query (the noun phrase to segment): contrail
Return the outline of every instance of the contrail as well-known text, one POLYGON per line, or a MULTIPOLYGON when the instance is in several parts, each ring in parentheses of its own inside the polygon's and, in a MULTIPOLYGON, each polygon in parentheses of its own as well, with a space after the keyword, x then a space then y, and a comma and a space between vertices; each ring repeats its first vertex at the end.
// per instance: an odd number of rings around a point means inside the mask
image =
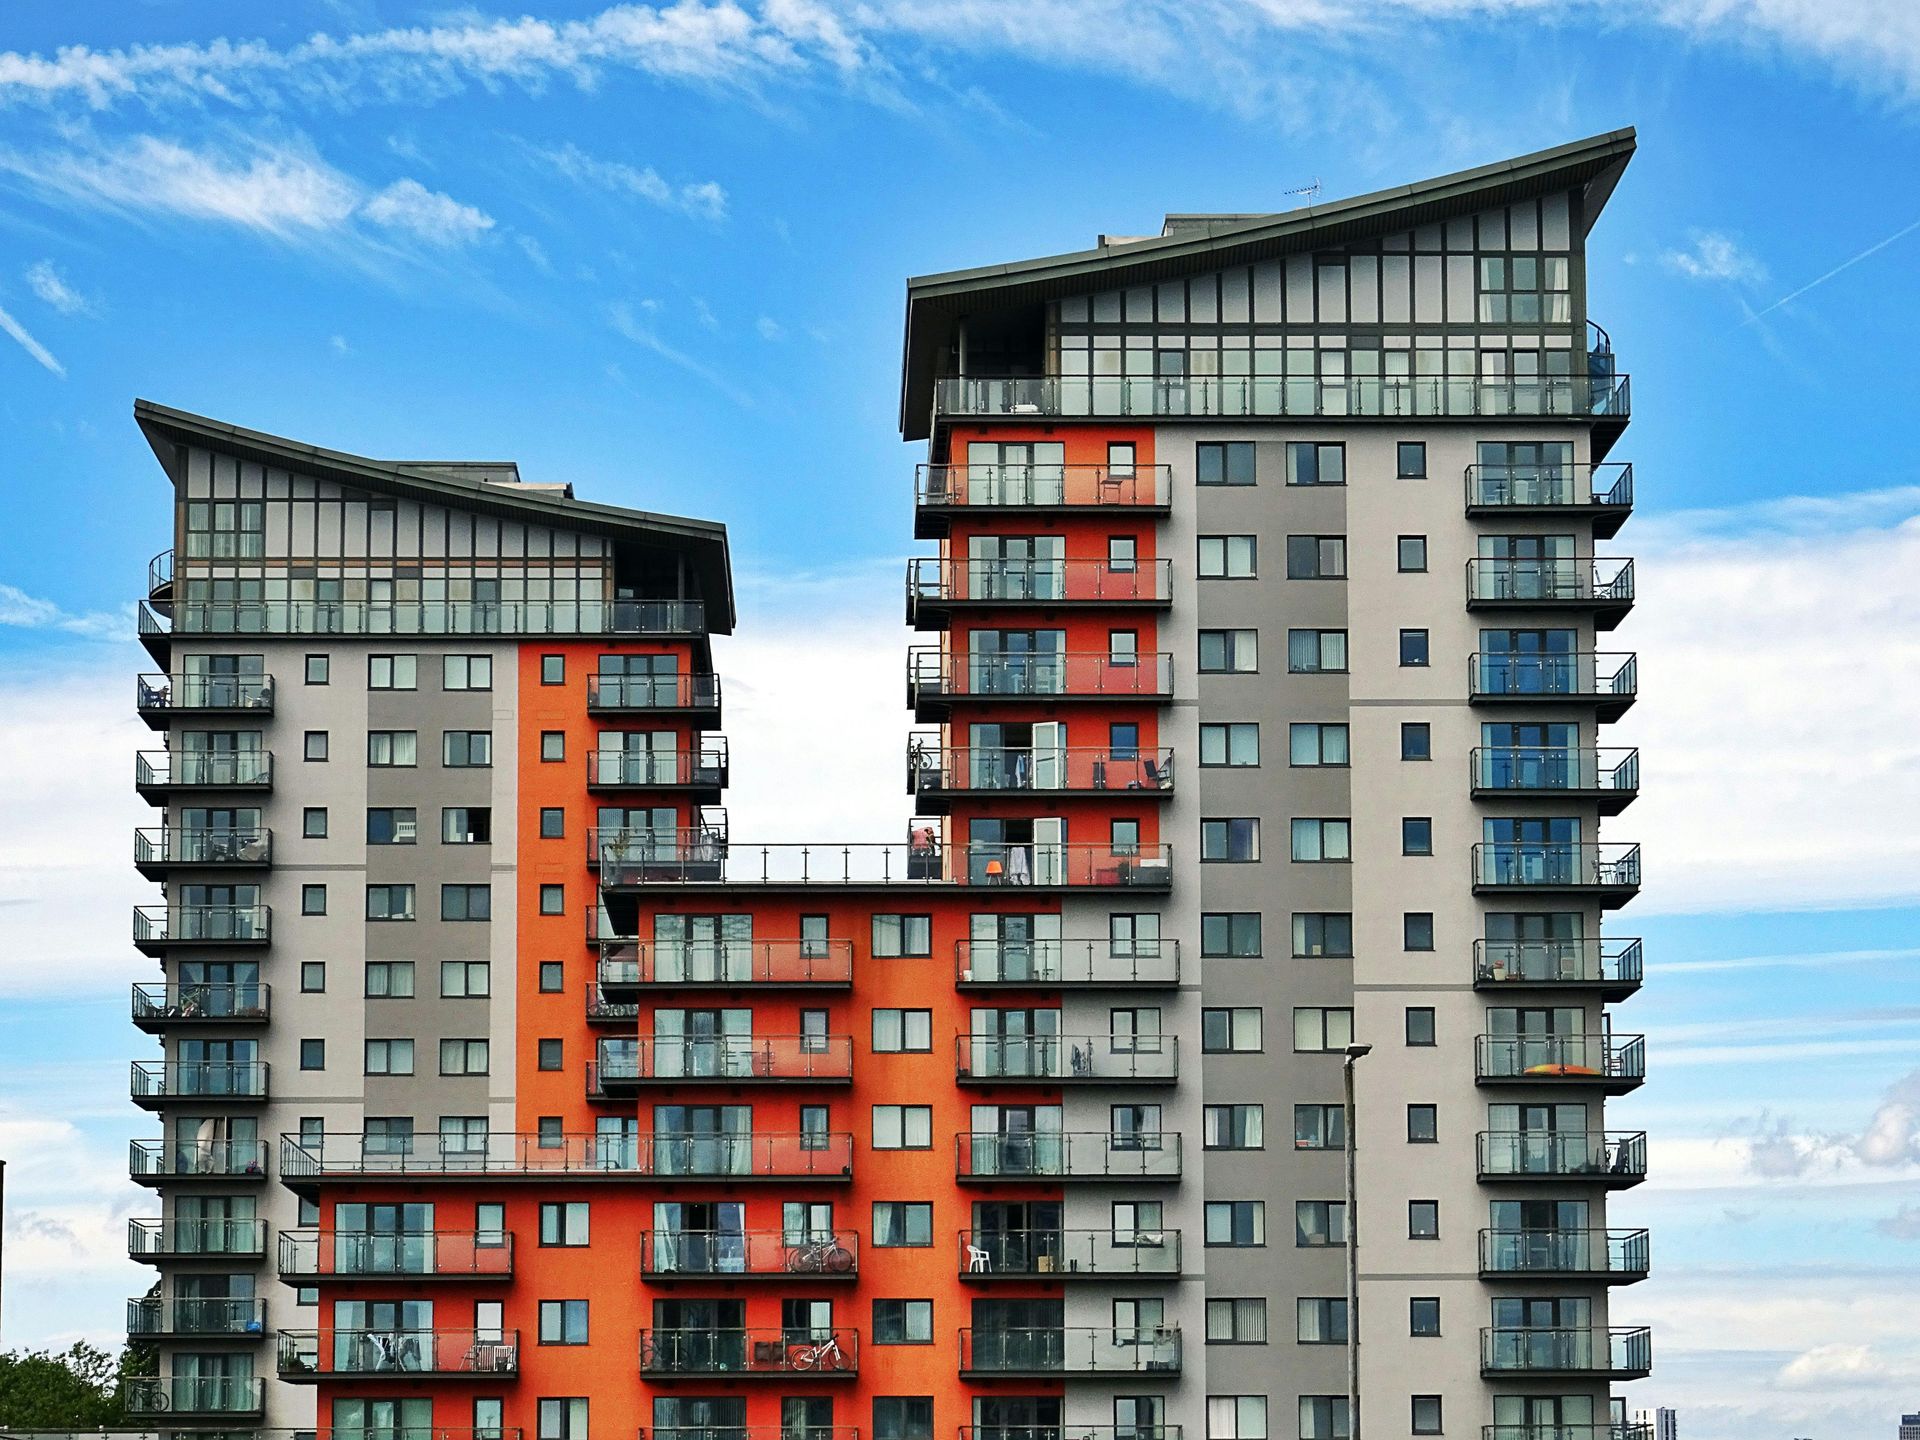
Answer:
POLYGON ((1879 252, 1916 230, 1920 230, 1920 219, 1865 249, 1814 280, 1758 311, 1750 314, 1742 324, 1749 325, 1832 279, 1847 269, 1879 252))
POLYGON ((0 307, 0 329, 16 341, 40 364, 60 378, 66 378, 67 373, 61 363, 7 312, 0 307))

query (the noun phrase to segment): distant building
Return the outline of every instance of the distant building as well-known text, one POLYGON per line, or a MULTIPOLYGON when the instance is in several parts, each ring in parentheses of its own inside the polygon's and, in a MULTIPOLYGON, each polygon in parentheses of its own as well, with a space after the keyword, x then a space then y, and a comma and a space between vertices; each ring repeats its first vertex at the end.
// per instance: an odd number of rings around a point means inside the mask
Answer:
POLYGON ((1898 1433, 1898 1440, 1920 1440, 1920 1413, 1910 1413, 1902 1416, 1898 1433))
POLYGON ((1671 1408, 1661 1407, 1656 1409, 1654 1420, 1654 1440, 1678 1440, 1677 1421, 1677 1411, 1671 1408))

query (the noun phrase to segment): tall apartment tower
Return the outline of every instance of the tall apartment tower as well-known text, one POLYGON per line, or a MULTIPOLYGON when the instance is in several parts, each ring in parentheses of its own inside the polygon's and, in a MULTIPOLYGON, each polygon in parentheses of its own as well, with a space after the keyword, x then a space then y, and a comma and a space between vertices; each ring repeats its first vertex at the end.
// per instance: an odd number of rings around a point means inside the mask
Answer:
POLYGON ((1920 1413, 1902 1414, 1898 1432, 1899 1440, 1920 1440, 1920 1413))
MULTIPOLYGON (((1162 237, 910 282, 901 429, 930 447, 914 491, 914 532, 939 550, 910 569, 909 804, 890 841, 777 844, 729 834, 713 636, 733 626, 727 541, 720 525, 590 504, 501 463, 376 462, 141 403, 136 413, 177 493, 173 547, 150 574, 139 710, 165 738, 135 775, 161 821, 136 837, 136 862, 167 889, 134 923, 164 978, 134 990, 134 1020, 164 1047, 132 1080, 162 1131, 132 1154, 161 1211, 129 1234, 160 1280, 129 1312, 161 1363, 132 1399, 160 1431, 312 1430, 344 1440, 730 1440, 1311 1440, 1348 1434, 1347 1356, 1355 1332, 1368 1434, 1634 1440, 1609 1386, 1650 1368, 1647 1332, 1612 1324, 1610 1287, 1646 1273, 1646 1233, 1608 1228, 1608 1197, 1644 1176, 1644 1138, 1607 1129, 1604 1102, 1639 1083, 1643 1053, 1604 1010, 1638 988, 1641 951, 1600 924, 1638 885, 1638 852, 1597 835, 1636 790, 1635 758, 1599 742, 1635 694, 1631 657, 1597 652, 1632 603, 1632 567, 1594 554, 1631 511, 1629 471, 1606 457, 1626 422, 1627 383, 1585 313, 1583 240, 1633 148, 1625 132, 1398 190, 1278 216, 1172 217, 1162 237), (1347 1311, 1347 1257, 1357 1261, 1361 1327, 1347 1311)), ((791 711, 833 744, 829 685, 791 711)))

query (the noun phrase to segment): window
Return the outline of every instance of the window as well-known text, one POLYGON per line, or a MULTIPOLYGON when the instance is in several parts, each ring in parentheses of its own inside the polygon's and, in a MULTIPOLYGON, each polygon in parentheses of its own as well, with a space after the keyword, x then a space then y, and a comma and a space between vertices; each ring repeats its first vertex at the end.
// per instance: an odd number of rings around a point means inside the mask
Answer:
POLYGON ((803 1151, 825 1151, 831 1146, 831 1139, 829 1129, 829 1107, 822 1105, 801 1105, 798 1114, 799 1148, 803 1151))
POLYGON ((328 810, 324 807, 304 807, 303 812, 303 838, 326 838, 328 834, 328 810))
POLYGON ((1214 442, 1196 444, 1196 485, 1219 485, 1250 486, 1256 483, 1255 448, 1253 442, 1214 442))
POLYGON ((443 735, 442 764, 449 768, 483 768, 491 765, 491 731, 444 731, 443 735))
POLYGON ((1206 1149, 1233 1150, 1258 1150, 1264 1148, 1263 1106, 1258 1104, 1216 1104, 1205 1106, 1203 1112, 1203 1144, 1206 1149))
POLYGON ((877 1149, 930 1149, 932 1145, 932 1131, 931 1106, 875 1105, 872 1109, 872 1148, 877 1149))
POLYGON ((1406 912, 1403 916, 1403 949, 1410 951, 1431 951, 1435 948, 1433 915, 1429 912, 1406 912))
POLYGON ((1251 722, 1205 723, 1200 725, 1200 764, 1204 767, 1250 767, 1259 765, 1259 725, 1251 722))
POLYGON ((1262 1048, 1262 1010, 1258 1007, 1234 1007, 1230 1008, 1202 1008, 1202 1053, 1259 1052, 1262 1048))
POLYGON ((1206 1398, 1206 1440, 1266 1440, 1269 1435, 1267 1401, 1264 1395, 1211 1395, 1206 1398))
POLYGON ((1342 1297, 1302 1297, 1297 1300, 1297 1341, 1301 1344, 1346 1344, 1348 1337, 1348 1321, 1347 1300, 1342 1297))
POLYGON ((1423 722, 1403 722, 1400 728, 1401 738, 1400 754, 1403 761, 1426 761, 1431 759, 1431 725, 1423 722))
POLYGON ((564 731, 542 731, 540 737, 540 759, 542 763, 555 763, 564 761, 566 757, 566 736, 564 731))
POLYGON ((492 690, 493 657, 487 655, 458 655, 450 654, 443 657, 443 689, 447 691, 479 691, 492 690))
POLYGON ((365 1074, 402 1076, 414 1074, 414 1041, 410 1039, 370 1039, 365 1042, 364 1057, 365 1074))
POLYGON ((1140 852, 1140 825, 1137 819, 1112 819, 1109 825, 1109 852, 1116 856, 1138 856, 1140 852))
POLYGON ((489 1073, 489 1041, 482 1039, 442 1039, 439 1043, 439 1067, 441 1076, 482 1076, 489 1073))
POLYGON ((1341 1440, 1349 1435, 1348 1414, 1348 1399, 1344 1396, 1304 1395, 1299 1398, 1299 1435, 1302 1440, 1341 1440))
POLYGON ((540 683, 545 686, 562 685, 566 679, 566 657, 561 654, 543 654, 540 658, 540 683))
POLYGON ((1407 1007, 1405 1013, 1405 1043, 1410 1046, 1432 1046, 1436 1044, 1436 1013, 1433 1007, 1407 1007))
POLYGON ((1344 1149, 1345 1115, 1343 1106, 1332 1104, 1295 1104, 1295 1149, 1344 1149))
POLYGON ((873 1304, 873 1344, 932 1344, 932 1301, 923 1299, 874 1299, 873 1304))
POLYGON ((1442 1422, 1442 1398, 1437 1395, 1413 1395, 1411 1399, 1411 1430, 1414 1435, 1437 1435, 1443 1433, 1442 1422))
POLYGON ((1258 670, 1257 631, 1252 629, 1224 629, 1198 631, 1198 667, 1201 673, 1252 673, 1258 670))
POLYGON ((1429 632, 1424 629, 1402 629, 1399 633, 1399 662, 1402 667, 1417 668, 1429 665, 1429 632))
POLYGON ((873 1422, 874 1440, 933 1440, 933 1401, 931 1397, 876 1396, 873 1401, 873 1422))
POLYGON ((1134 667, 1138 660, 1138 632, 1130 629, 1109 631, 1108 661, 1112 666, 1134 667))
POLYGON ((538 900, 539 914, 546 916, 556 916, 565 914, 565 884, 543 884, 539 886, 538 900))
POLYGON ((1409 1299, 1409 1334, 1414 1337, 1432 1337, 1440 1335, 1440 1300, 1436 1297, 1414 1297, 1409 1299))
POLYGON ((1116 573, 1131 573, 1137 570, 1137 541, 1135 537, 1113 536, 1108 538, 1108 552, 1107 563, 1109 571, 1116 573))
POLYGON ((490 963, 485 961, 443 961, 440 965, 440 995, 444 998, 484 998, 490 995, 490 963))
POLYGON ((1289 629, 1288 633, 1288 668, 1290 673, 1346 673, 1348 669, 1347 631, 1341 630, 1321 630, 1289 629))
POLYGON ((330 683, 330 657, 325 654, 306 654, 305 659, 304 677, 306 685, 326 685, 330 683))
POLYGON ((1479 261, 1478 317, 1481 322, 1524 325, 1565 324, 1572 320, 1569 261, 1567 255, 1530 255, 1482 256, 1479 261))
POLYGON ((1427 474, 1426 442, 1402 442, 1397 443, 1396 468, 1396 478, 1425 478, 1427 474))
POLYGON ((1127 722, 1111 722, 1109 726, 1108 753, 1110 759, 1127 760, 1137 759, 1139 755, 1139 727, 1137 723, 1127 722))
POLYGON ((187 555, 193 558, 258 558, 264 556, 265 506, 261 501, 194 501, 187 506, 187 555))
POLYGON ((1289 756, 1291 765, 1297 767, 1344 767, 1349 765, 1349 725, 1313 722, 1289 724, 1289 756))
POLYGON ((1427 550, 1427 538, 1423 535, 1400 535, 1397 544, 1397 568, 1400 573, 1424 573, 1428 569, 1427 550))
POLYGON ((306 916, 324 916, 327 912, 327 887, 323 884, 303 884, 301 888, 301 915, 306 916))
POLYGON ((447 807, 442 810, 442 842, 448 844, 487 844, 491 842, 491 807, 447 807))
POLYGON ((536 1440, 588 1440, 588 1400, 584 1398, 543 1398, 537 1401, 537 1423, 536 1440))
POLYGON ((539 1149, 563 1149, 565 1144, 564 1117, 556 1116, 541 1116, 537 1118, 536 1142, 539 1149))
POLYGON ((308 762, 324 762, 328 760, 329 742, 329 735, 327 731, 306 731, 303 738, 303 759, 308 762))
POLYGON ((1352 958, 1352 914, 1340 912, 1295 912, 1292 917, 1292 955, 1296 958, 1314 958, 1321 957, 1352 958))
POLYGON ((1437 1143, 1437 1106, 1433 1104, 1408 1104, 1407 1109, 1407 1143, 1437 1143))
POLYGON ((873 1244, 878 1247, 895 1248, 916 1248, 932 1246, 932 1205, 928 1202, 883 1201, 873 1203, 873 1244))
POLYGON ((931 916, 925 915, 875 914, 872 921, 872 954, 877 958, 924 958, 932 955, 931 916))
POLYGON ((368 688, 378 690, 415 690, 417 683, 417 656, 411 655, 371 654, 368 658, 368 688))
POLYGON ((539 993, 564 993, 564 961, 541 961, 539 967, 539 993))
POLYGON ((1266 1300, 1262 1297, 1208 1299, 1205 1303, 1206 1344, 1265 1344, 1267 1340, 1267 1319, 1266 1300))
POLYGON ((1335 443, 1288 442, 1286 448, 1287 484, 1295 486, 1344 485, 1346 481, 1344 462, 1344 445, 1335 443))
POLYGON ((1334 863, 1350 861, 1351 855, 1350 820, 1342 818, 1295 817, 1291 823, 1291 857, 1294 861, 1310 863, 1334 863))
POLYGON ((301 963, 299 973, 300 989, 302 993, 324 993, 326 988, 326 962, 308 961, 301 963))
POLYGON ((1257 573, 1257 543, 1254 535, 1228 535, 1224 536, 1201 536, 1198 540, 1198 576, 1202 579, 1231 578, 1254 578, 1257 573))
POLYGON ((539 813, 539 837, 543 839, 565 838, 565 809, 560 807, 542 807, 539 813))
POLYGON ((411 845, 416 842, 417 826, 416 810, 412 808, 384 808, 370 808, 367 812, 366 836, 368 845, 411 845))
POLYGON ((1344 1007, 1296 1007, 1294 1011, 1294 1050, 1302 1053, 1342 1051, 1352 1042, 1352 1009, 1344 1007))
POLYGON ((572 1300, 543 1300, 539 1302, 538 1318, 539 1326, 539 1343, 543 1345, 585 1345, 588 1339, 588 1301, 584 1299, 572 1300))
POLYGON ((539 1244, 544 1247, 585 1247, 590 1242, 590 1215, 589 1202, 542 1202, 539 1212, 539 1244))
POLYGON ((371 998, 412 998, 415 994, 415 967, 413 961, 369 961, 364 972, 364 996, 371 998))
POLYGON ((1214 912, 1201 915, 1201 953, 1204 958, 1236 957, 1241 958, 1257 957, 1262 954, 1261 917, 1258 912, 1214 912))
POLYGON ((399 731, 380 730, 368 732, 368 763, 370 767, 414 767, 417 763, 417 733, 411 730, 399 731))
POLYGON ((445 921, 490 921, 490 887, 485 885, 455 884, 441 886, 440 918, 445 921))
POLYGON ((931 1010, 918 1010, 875 1008, 872 1013, 872 1049, 877 1053, 931 1052, 931 1010))
POLYGON ((1402 821, 1402 836, 1403 854, 1413 856, 1429 856, 1433 854, 1432 817, 1404 817, 1402 821))
POLYGON ((325 1040, 320 1038, 302 1038, 299 1043, 299 1068, 303 1071, 320 1071, 325 1069, 325 1040))
POLYGON ((1321 579, 1344 578, 1346 571, 1346 544, 1343 536, 1289 535, 1287 539, 1287 576, 1291 579, 1321 579))
POLYGON ((376 921, 413 921, 415 917, 414 885, 410 884, 367 885, 366 894, 366 919, 376 921))
POLYGON ((1343 1201, 1304 1200, 1296 1202, 1296 1245, 1300 1248, 1315 1248, 1329 1246, 1343 1246, 1346 1242, 1346 1207, 1343 1201))
POLYGON ((1208 819, 1201 822, 1201 857, 1202 862, 1247 863, 1259 860, 1259 835, 1260 823, 1257 818, 1231 818, 1227 819, 1208 819))
POLYGON ((1439 1239, 1439 1202, 1435 1200, 1411 1200, 1408 1207, 1409 1223, 1409 1237, 1415 1239, 1439 1239))
POLYGON ((537 1043, 537 1070, 544 1072, 558 1072, 564 1069, 564 1041, 558 1038, 540 1038, 537 1043))
POLYGON ((1210 1247, 1256 1247, 1265 1245, 1264 1201, 1207 1201, 1204 1206, 1204 1228, 1205 1244, 1210 1247))

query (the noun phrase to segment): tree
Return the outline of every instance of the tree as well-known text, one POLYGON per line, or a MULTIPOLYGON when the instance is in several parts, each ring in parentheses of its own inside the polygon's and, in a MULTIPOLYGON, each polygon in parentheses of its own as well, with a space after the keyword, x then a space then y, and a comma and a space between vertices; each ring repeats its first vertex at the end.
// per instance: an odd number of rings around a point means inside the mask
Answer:
POLYGON ((80 1341, 64 1352, 42 1351, 0 1352, 0 1426, 28 1430, 82 1430, 116 1426, 124 1420, 120 1379, 133 1370, 128 1354, 118 1358, 95 1346, 80 1341))

